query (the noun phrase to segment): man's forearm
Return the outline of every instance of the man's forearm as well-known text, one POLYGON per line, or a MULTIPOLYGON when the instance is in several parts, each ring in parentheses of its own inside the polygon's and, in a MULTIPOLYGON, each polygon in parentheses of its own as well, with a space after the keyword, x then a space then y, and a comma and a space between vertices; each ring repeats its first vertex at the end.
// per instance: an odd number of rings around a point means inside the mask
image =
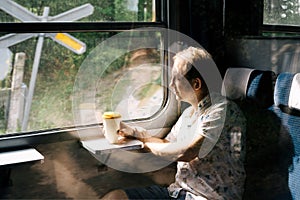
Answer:
POLYGON ((204 138, 202 137, 197 138, 197 140, 177 142, 171 143, 166 140, 157 138, 151 138, 153 137, 147 139, 148 141, 149 142, 144 142, 145 146, 145 150, 150 151, 154 154, 169 160, 176 161, 183 161, 188 162, 192 160, 198 156, 200 147, 202 143, 204 138))
POLYGON ((147 137, 143 138, 137 138, 144 143, 166 143, 170 141, 161 138, 153 137, 147 137))

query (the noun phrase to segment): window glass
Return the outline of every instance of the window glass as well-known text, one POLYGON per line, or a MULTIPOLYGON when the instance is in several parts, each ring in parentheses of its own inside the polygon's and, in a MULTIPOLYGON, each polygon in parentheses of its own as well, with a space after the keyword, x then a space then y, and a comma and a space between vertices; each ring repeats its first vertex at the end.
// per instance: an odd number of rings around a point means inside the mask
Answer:
MULTIPOLYGON (((65 15, 64 17, 58 18, 54 18, 63 13, 64 13, 72 9, 79 8, 75 13, 80 16, 82 13, 83 18, 78 19, 78 21, 89 22, 122 22, 135 21, 152 22, 156 21, 155 0, 62 0, 53 0, 49 1, 33 0, 30 1, 26 0, 14 0, 14 4, 15 3, 24 8, 20 12, 19 8, 16 12, 16 5, 8 6, 12 3, 1 3, 0 8, 0 22, 8 22, 35 21, 30 18, 28 19, 25 14, 21 14, 23 13, 30 12, 38 16, 42 16, 46 7, 50 8, 49 9, 48 18, 45 18, 46 21, 73 21, 74 17, 74 13, 65 15), (19 20, 5 12, 5 8, 11 10, 12 15, 19 15, 19 20)), ((36 21, 39 21, 37 18, 36 21)))
MULTIPOLYGON (((28 96, 31 85, 34 61, 37 55, 37 42, 42 35, 31 34, 34 36, 8 48, 14 58, 17 53, 23 52, 26 56, 25 65, 23 66, 24 73, 17 99, 12 100, 11 93, 15 79, 14 71, 23 67, 16 67, 16 59, 10 67, 10 71, 1 81, 0 106, 0 133, 7 133, 40 130, 71 126, 88 124, 101 122, 101 113, 112 110, 120 112, 124 119, 138 119, 150 117, 160 109, 163 102, 162 75, 162 55, 160 51, 161 47, 161 35, 157 32, 150 33, 138 32, 134 33, 126 32, 119 37, 120 33, 104 32, 73 32, 66 36, 72 36, 86 45, 86 51, 78 55, 69 49, 45 35, 42 45, 41 55, 31 103, 28 103, 28 96), (79 122, 75 119, 82 117, 82 113, 91 108, 98 121, 89 121, 87 116, 79 122), (20 109, 15 113, 10 112, 12 102, 17 100, 20 109), (26 116, 26 106, 30 105, 30 112, 26 116), (77 111, 73 112, 74 108, 79 110, 80 117, 77 111), (28 123, 24 123, 28 117, 28 123), (11 118, 14 122, 8 122, 11 118)), ((70 41, 60 35, 66 42, 70 41)), ((8 36, 3 34, 2 38, 8 36)))
POLYGON ((296 26, 300 25, 300 12, 299 1, 297 0, 264 0, 264 9, 263 20, 264 24, 269 25, 296 25, 296 26))

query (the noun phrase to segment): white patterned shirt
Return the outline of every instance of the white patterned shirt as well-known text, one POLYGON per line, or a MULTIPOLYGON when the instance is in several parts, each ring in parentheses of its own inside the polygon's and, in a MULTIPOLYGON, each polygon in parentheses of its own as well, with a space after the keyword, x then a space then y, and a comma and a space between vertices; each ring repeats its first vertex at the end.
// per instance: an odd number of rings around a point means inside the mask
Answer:
POLYGON ((185 199, 207 199, 211 200, 218 199, 231 199, 235 200, 242 199, 244 184, 246 175, 244 170, 245 148, 245 139, 246 121, 242 113, 238 107, 234 102, 230 101, 219 95, 211 95, 206 97, 200 102, 198 111, 193 111, 192 107, 187 108, 182 114, 166 138, 169 142, 179 142, 184 140, 188 137, 194 137, 200 134, 205 138, 199 150, 198 157, 189 162, 178 161, 175 182, 168 187, 169 192, 172 197, 176 198, 182 189, 188 192, 185 199))

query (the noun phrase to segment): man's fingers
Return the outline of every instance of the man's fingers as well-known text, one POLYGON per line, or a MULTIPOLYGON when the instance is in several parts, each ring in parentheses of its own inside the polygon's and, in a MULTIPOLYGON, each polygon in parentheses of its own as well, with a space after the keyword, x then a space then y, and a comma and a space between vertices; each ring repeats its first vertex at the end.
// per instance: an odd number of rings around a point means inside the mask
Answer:
POLYGON ((126 136, 125 132, 121 130, 119 130, 117 131, 118 135, 122 136, 126 136))

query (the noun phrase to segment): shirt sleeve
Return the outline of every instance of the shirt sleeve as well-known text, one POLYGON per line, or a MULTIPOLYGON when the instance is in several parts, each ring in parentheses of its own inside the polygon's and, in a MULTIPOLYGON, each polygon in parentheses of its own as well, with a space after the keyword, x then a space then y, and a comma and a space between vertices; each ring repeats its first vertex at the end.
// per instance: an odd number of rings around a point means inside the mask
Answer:
POLYGON ((214 104, 208 108, 203 116, 201 117, 199 125, 197 130, 199 134, 203 135, 205 138, 200 148, 198 156, 201 158, 205 157, 213 148, 218 141, 223 129, 226 117, 227 100, 219 103, 214 104))
POLYGON ((182 123, 182 117, 181 115, 175 124, 172 128, 168 135, 167 135, 165 139, 170 142, 175 142, 177 141, 177 137, 179 132, 180 126, 182 123))
POLYGON ((213 148, 217 143, 220 140, 226 141, 228 137, 229 140, 231 156, 234 159, 240 160, 244 160, 245 156, 245 140, 246 124, 246 120, 242 112, 238 106, 233 102, 229 100, 226 100, 222 103, 218 103, 213 106, 209 109, 207 123, 203 122, 202 127, 205 137, 204 141, 199 152, 199 158, 205 157, 213 148))

